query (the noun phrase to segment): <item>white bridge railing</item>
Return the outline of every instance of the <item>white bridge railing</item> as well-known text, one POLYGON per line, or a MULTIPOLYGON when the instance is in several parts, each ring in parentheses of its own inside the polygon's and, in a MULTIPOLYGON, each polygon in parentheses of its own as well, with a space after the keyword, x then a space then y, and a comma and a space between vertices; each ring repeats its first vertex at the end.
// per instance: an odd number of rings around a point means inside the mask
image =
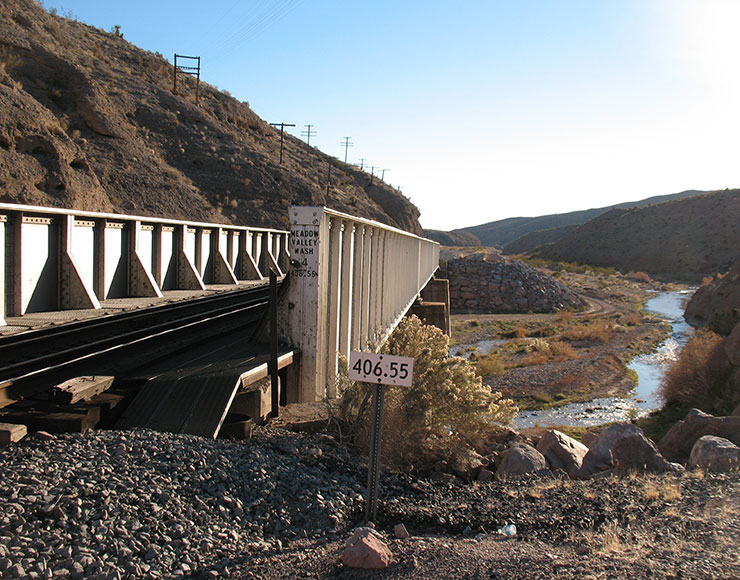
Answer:
POLYGON ((239 280, 261 280, 273 268, 280 274, 288 267, 287 231, 114 214, 98 213, 0 203, 0 283, 4 289, 0 307, 0 324, 5 324, 5 318, 33 312, 74 309, 101 308, 101 300, 130 297, 161 297, 163 290, 206 290, 206 284, 237 284, 239 280))
POLYGON ((439 245, 435 242, 377 222, 358 218, 321 207, 291 207, 289 211, 290 223, 290 283, 280 308, 282 337, 301 351, 297 380, 297 391, 288 392, 289 401, 309 402, 336 396, 336 379, 338 355, 348 356, 350 351, 379 347, 405 314, 437 270, 439 261, 439 245))

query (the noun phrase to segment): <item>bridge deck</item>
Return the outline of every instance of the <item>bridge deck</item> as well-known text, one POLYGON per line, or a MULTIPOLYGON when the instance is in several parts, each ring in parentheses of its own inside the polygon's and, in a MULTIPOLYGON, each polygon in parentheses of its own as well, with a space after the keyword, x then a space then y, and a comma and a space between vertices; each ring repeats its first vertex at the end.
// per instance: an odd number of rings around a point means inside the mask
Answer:
MULTIPOLYGON (((239 391, 244 391, 257 381, 268 376, 269 345, 220 340, 179 353, 175 358, 160 363, 159 368, 148 368, 146 374, 154 376, 143 387, 120 418, 115 427, 121 429, 140 427, 177 433, 216 437, 239 391)), ((282 368, 293 362, 293 350, 279 351, 278 368, 282 368)))
POLYGON ((267 281, 241 281, 237 284, 207 285, 206 290, 174 290, 164 291, 162 297, 134 297, 110 299, 101 301, 101 309, 82 309, 27 313, 23 315, 6 318, 7 325, 0 325, 0 337, 30 330, 95 318, 127 311, 159 306, 170 303, 213 295, 217 293, 267 285, 267 281))

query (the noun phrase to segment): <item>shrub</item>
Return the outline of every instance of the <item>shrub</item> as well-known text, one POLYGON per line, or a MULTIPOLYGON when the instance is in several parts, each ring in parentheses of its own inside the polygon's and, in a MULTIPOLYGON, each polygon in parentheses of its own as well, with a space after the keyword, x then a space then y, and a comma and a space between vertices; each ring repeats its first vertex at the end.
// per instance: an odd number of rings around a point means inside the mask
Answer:
POLYGON ((479 358, 476 362, 476 372, 482 376, 502 375, 505 371, 505 367, 499 355, 494 353, 492 353, 479 358))
POLYGON ((597 321, 589 324, 572 328, 563 333, 563 337, 569 340, 574 341, 607 342, 611 337, 613 333, 613 329, 609 328, 608 324, 603 321, 597 321))
MULTIPOLYGON (((470 446, 483 451, 487 442, 498 429, 497 424, 507 424, 518 410, 511 401, 485 387, 471 363, 459 357, 449 357, 448 338, 438 328, 424 325, 415 315, 402 321, 380 351, 386 353, 414 358, 414 377, 412 387, 386 387, 382 458, 385 463, 395 468, 428 467, 440 459, 450 459, 461 447, 470 446)), ((369 386, 361 383, 345 382, 340 388, 340 418, 350 426, 358 444, 365 447, 370 435, 369 386)))
POLYGON ((652 278, 646 273, 642 271, 637 272, 628 272, 627 277, 633 280, 638 282, 649 283, 653 282, 652 278))
POLYGON ((709 413, 724 415, 732 412, 740 397, 740 385, 733 385, 731 378, 732 367, 724 351, 723 338, 711 331, 705 329, 699 331, 685 346, 678 359, 671 364, 663 379, 659 392, 667 405, 676 404, 686 408, 695 407, 709 413))

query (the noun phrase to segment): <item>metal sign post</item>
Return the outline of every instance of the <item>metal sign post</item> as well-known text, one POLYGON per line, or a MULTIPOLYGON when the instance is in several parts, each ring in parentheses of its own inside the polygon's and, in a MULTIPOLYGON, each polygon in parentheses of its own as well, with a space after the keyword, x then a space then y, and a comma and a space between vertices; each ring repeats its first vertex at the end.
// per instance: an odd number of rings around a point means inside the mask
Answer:
POLYGON ((413 358, 371 353, 351 352, 350 356, 349 371, 349 379, 374 384, 373 405, 373 413, 371 431, 371 446, 368 464, 368 475, 366 517, 366 521, 375 521, 377 514, 377 508, 382 430, 385 385, 411 386, 413 375, 413 358))

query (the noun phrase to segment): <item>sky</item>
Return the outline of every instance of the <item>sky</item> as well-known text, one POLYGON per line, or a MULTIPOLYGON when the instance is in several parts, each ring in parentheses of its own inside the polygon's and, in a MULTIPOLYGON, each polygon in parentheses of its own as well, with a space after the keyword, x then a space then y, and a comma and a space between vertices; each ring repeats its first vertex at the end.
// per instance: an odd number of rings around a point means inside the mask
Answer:
POLYGON ((311 144, 343 161, 346 152, 341 143, 349 136, 348 160, 378 174, 385 168, 385 181, 397 187, 420 209, 424 228, 448 230, 519 216, 533 216, 599 207, 692 189, 709 190, 740 187, 738 152, 740 138, 740 0, 376 0, 370 3, 351 0, 212 0, 206 3, 189 0, 44 0, 44 7, 108 31, 117 24, 128 41, 172 60, 174 53, 201 56, 202 79, 244 101, 265 121, 293 123, 296 137, 312 124, 311 144))

